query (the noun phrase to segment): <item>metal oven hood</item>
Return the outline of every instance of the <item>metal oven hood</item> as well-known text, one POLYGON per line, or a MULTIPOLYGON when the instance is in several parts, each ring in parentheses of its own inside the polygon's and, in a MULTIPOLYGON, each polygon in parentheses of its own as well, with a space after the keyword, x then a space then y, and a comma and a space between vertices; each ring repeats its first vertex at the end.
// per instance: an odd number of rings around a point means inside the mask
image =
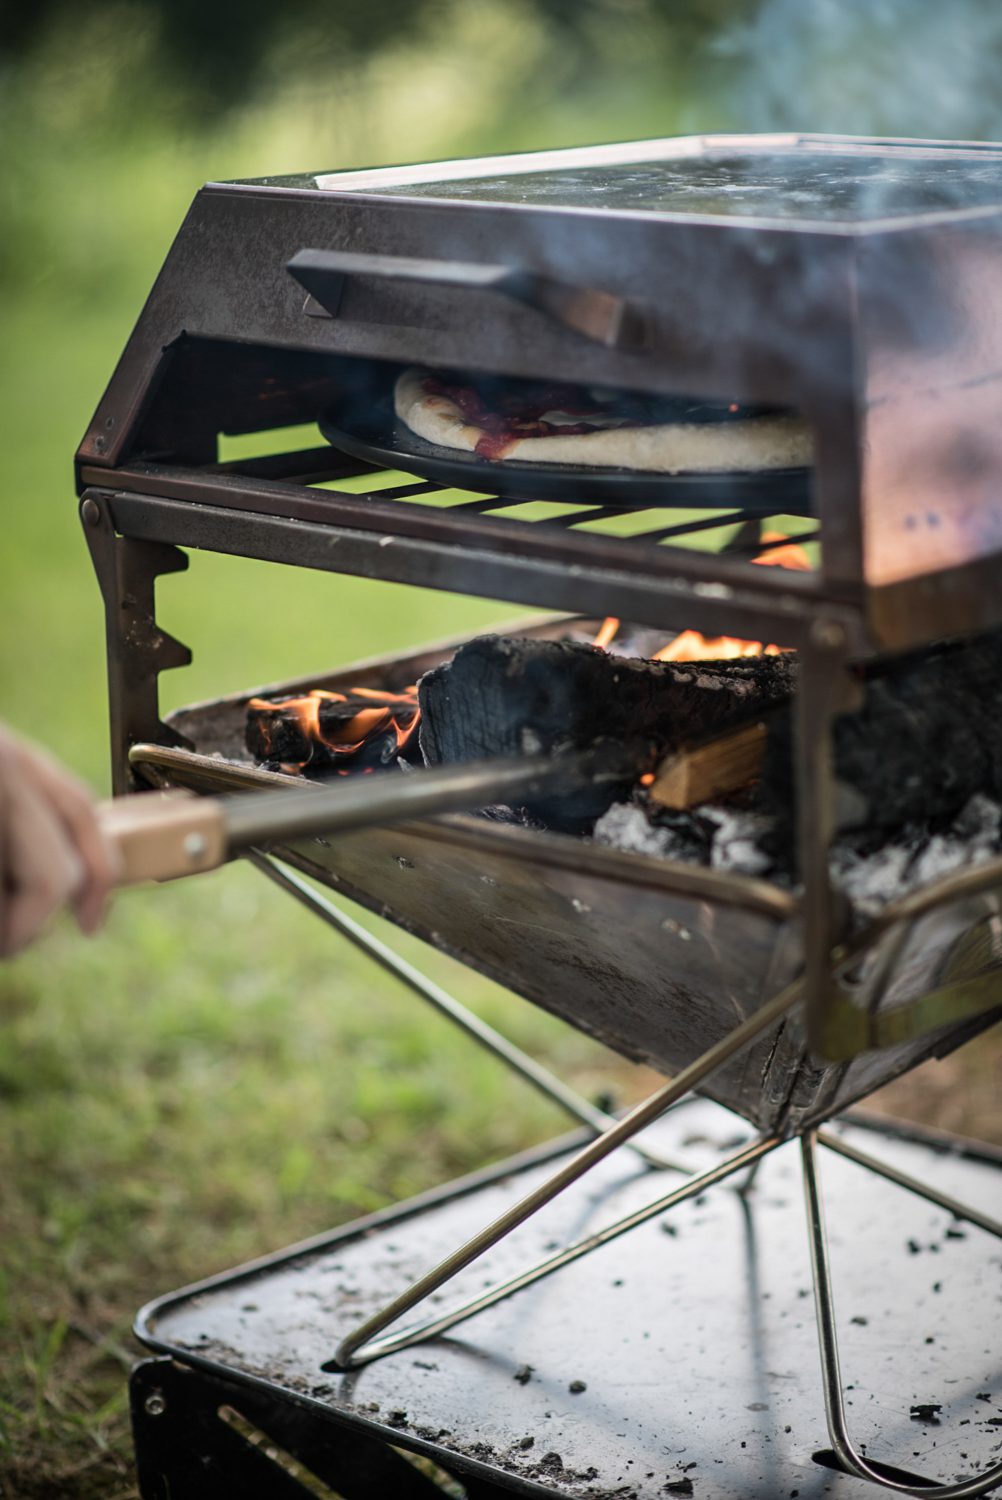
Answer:
POLYGON ((197 195, 79 451, 80 463, 103 468, 145 455, 211 461, 217 433, 311 420, 358 388, 360 360, 427 364, 776 403, 800 408, 814 428, 817 447, 816 509, 824 536, 823 587, 864 599, 874 640, 888 648, 920 640, 934 619, 942 630, 974 629, 996 613, 957 571, 993 559, 1002 548, 1002 513, 995 502, 1002 463, 1002 430, 997 419, 1002 357, 1002 146, 815 136, 710 136, 405 168, 209 185, 197 195))

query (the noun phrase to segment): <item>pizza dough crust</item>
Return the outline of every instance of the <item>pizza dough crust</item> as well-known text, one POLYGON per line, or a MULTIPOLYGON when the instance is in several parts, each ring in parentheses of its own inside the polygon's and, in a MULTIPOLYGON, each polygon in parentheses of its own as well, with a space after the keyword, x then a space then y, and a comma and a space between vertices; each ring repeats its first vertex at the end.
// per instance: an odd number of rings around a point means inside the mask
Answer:
MULTIPOLYGON (((714 423, 674 423, 646 426, 614 427, 576 435, 520 438, 506 447, 501 462, 556 463, 585 467, 604 467, 673 474, 760 471, 805 467, 813 463, 813 445, 806 423, 793 416, 777 415, 714 423)), ((425 391, 424 382, 433 372, 413 366, 397 377, 394 394, 395 414, 413 433, 438 446, 474 452, 483 433, 481 428, 468 422, 459 407, 449 397, 425 391)))

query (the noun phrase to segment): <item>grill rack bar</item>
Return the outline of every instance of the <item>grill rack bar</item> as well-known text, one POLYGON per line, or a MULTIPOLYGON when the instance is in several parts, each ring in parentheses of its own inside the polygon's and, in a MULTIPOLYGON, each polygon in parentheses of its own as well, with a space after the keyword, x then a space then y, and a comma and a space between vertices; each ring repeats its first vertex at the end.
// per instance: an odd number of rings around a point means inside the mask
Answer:
POLYGON ((181 467, 143 461, 120 471, 82 469, 84 513, 107 505, 115 534, 148 542, 162 542, 383 579, 575 613, 612 614, 669 631, 687 628, 802 646, 817 616, 837 617, 856 656, 872 655, 873 646, 857 607, 818 570, 753 567, 761 527, 798 533, 780 518, 732 508, 710 513, 646 507, 631 509, 544 502, 543 509, 494 496, 474 497, 422 483, 339 487, 373 472, 355 463, 317 477, 309 451, 301 455, 304 472, 294 480, 252 476, 225 466, 181 467), (705 533, 719 532, 719 551, 705 546, 705 533), (433 496, 445 504, 424 503, 433 496))
MULTIPOLYGON (((426 495, 450 493, 448 486, 429 479, 407 479, 403 482, 383 483, 389 472, 337 454, 331 449, 316 448, 245 460, 231 460, 204 467, 200 472, 239 475, 249 478, 284 479, 306 487, 330 485, 367 474, 379 482, 368 493, 378 501, 407 501, 426 495)), ((568 501, 532 501, 524 498, 489 494, 471 496, 468 491, 454 490, 459 498, 447 506, 434 507, 435 512, 462 515, 489 515, 536 526, 566 528, 647 512, 679 511, 679 505, 659 505, 649 502, 610 505, 595 501, 583 501, 580 508, 568 501), (564 512, 539 518, 502 514, 540 503, 564 512)), ((722 504, 708 512, 705 507, 681 508, 686 520, 631 534, 627 540, 655 542, 686 538, 730 526, 766 528, 779 516, 789 518, 779 505, 771 515, 760 508, 722 504)), ((781 540, 757 544, 750 542, 725 549, 733 555, 753 555, 787 543, 781 540)), ((819 527, 804 536, 801 544, 821 542, 819 527)), ((788 539, 801 541, 795 534, 788 539)))
MULTIPOLYGON (((487 515, 506 522, 515 521, 528 526, 565 530, 632 516, 678 512, 680 507, 643 502, 633 505, 545 500, 537 502, 516 496, 478 495, 433 508, 438 514, 487 515), (523 510, 536 504, 554 508, 558 512, 541 517, 505 514, 523 510)), ((788 526, 790 518, 779 508, 771 515, 758 508, 722 505, 714 508, 681 509, 686 519, 640 531, 615 539, 643 543, 683 542, 704 533, 735 527, 754 533, 768 529, 781 515, 788 526)), ((806 534, 787 534, 766 542, 757 542, 752 535, 743 541, 717 549, 733 556, 756 556, 792 542, 815 544, 821 542, 821 531, 817 527, 806 534)), ((404 501, 435 493, 448 494, 448 487, 428 480, 399 484, 379 485, 370 492, 379 501, 404 501)), ((310 478, 308 484, 335 482, 333 477, 325 482, 310 478)))

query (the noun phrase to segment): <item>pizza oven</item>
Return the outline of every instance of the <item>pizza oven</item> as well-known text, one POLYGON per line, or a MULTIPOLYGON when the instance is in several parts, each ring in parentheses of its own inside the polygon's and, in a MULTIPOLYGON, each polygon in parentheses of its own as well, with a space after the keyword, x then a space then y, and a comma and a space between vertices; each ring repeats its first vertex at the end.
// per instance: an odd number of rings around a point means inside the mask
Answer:
MULTIPOLYGON (((998 1014, 1000 856, 902 894, 867 924, 852 923, 830 876, 828 851, 836 816, 831 725, 859 701, 860 671, 921 656, 935 642, 981 637, 1000 626, 1002 301, 1002 146, 810 136, 710 137, 206 186, 195 198, 77 454, 81 519, 105 602, 115 791, 163 786, 255 792, 296 783, 282 766, 255 764, 244 748, 248 705, 307 693, 399 695, 454 653, 456 641, 195 705, 161 718, 157 676, 191 658, 156 622, 155 583, 204 549, 562 611, 512 629, 521 641, 593 640, 610 618, 646 641, 689 631, 781 646, 798 654, 791 765, 796 880, 788 886, 465 813, 277 843, 252 855, 263 872, 473 1033, 478 1023, 373 941, 302 876, 368 906, 628 1055, 670 1072, 674 1080, 622 1121, 602 1116, 492 1034, 486 1043, 575 1114, 595 1137, 438 1266, 361 1319, 331 1314, 329 1374, 394 1357, 577 1258, 575 1253, 403 1333, 383 1332, 522 1222, 623 1144, 662 1164, 679 1153, 633 1139, 692 1088, 750 1124, 756 1140, 631 1217, 627 1229, 799 1138, 803 1145, 834 1464, 851 1486, 888 1481, 855 1451, 844 1430, 814 1155, 819 1140, 994 1234, 996 1222, 835 1136, 825 1122, 892 1076, 974 1035, 998 1014), (649 400, 776 411, 806 423, 814 457, 810 466, 658 474, 635 468, 535 467, 442 448, 413 435, 394 415, 393 385, 409 366, 510 382, 544 381, 649 400), (256 460, 219 462, 218 436, 317 424, 313 446, 256 460), (762 567, 763 553, 793 537, 811 565, 762 567)), ((469 1495, 621 1493, 513 1461, 507 1468, 397 1425, 398 1446, 459 1466, 469 1495)), ((141 1337, 185 1369, 279 1395, 257 1366, 236 1367, 163 1330, 175 1303, 141 1320, 141 1337)), ((335 1418, 370 1440, 388 1433, 337 1396, 335 1418)), ((974 1495, 1000 1480, 995 1471, 941 1494, 974 1495)), ((141 1377, 137 1443, 150 1413, 150 1374, 141 1377)), ((310 1405, 302 1385, 280 1398, 310 1405)))

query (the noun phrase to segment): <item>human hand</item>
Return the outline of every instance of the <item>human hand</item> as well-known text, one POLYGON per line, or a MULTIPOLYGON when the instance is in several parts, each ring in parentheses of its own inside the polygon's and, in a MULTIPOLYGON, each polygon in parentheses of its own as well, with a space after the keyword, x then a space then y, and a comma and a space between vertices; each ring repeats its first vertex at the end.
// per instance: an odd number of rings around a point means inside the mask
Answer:
POLYGON ((42 749, 18 737, 0 725, 0 958, 12 955, 30 943, 55 911, 70 905, 82 932, 91 933, 100 926, 116 872, 115 855, 100 831, 90 791, 42 749))

